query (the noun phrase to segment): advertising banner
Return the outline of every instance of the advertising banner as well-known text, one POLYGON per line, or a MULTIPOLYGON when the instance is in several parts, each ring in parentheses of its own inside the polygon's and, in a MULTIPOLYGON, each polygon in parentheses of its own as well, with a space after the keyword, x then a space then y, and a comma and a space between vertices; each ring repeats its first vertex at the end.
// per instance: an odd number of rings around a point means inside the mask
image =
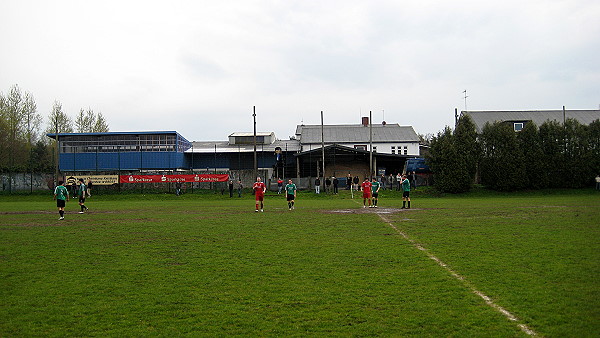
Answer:
POLYGON ((111 185, 119 183, 119 175, 80 175, 82 176, 76 175, 78 176, 66 176, 64 180, 67 185, 72 185, 70 184, 77 182, 81 177, 86 185, 90 179, 94 186, 95 185, 111 185))
POLYGON ((120 175, 120 183, 174 183, 178 182, 182 183, 191 182, 205 183, 214 182, 225 182, 229 180, 229 174, 196 174, 192 175, 120 175))

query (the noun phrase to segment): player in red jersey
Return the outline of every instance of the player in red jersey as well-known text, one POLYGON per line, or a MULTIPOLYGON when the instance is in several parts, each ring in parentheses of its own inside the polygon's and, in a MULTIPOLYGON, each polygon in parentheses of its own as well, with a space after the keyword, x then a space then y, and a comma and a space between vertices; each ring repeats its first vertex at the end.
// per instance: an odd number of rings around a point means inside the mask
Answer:
POLYGON ((369 207, 371 207, 371 191, 372 185, 368 178, 365 178, 364 182, 361 184, 361 188, 363 192, 363 208, 366 208, 367 200, 368 202, 369 207))
POLYGON ((266 186, 262 181, 260 177, 257 177, 257 181, 253 184, 253 188, 255 196, 256 203, 256 207, 255 212, 259 212, 259 201, 260 203, 260 211, 263 212, 264 193, 266 192, 266 186))

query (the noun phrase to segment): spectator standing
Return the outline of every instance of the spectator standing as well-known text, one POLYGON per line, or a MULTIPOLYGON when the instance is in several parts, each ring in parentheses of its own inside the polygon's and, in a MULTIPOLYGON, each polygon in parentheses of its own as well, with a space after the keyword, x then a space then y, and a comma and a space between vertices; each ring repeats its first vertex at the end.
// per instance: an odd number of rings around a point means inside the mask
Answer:
POLYGON ((332 182, 330 178, 331 177, 327 177, 325 180, 325 192, 328 193, 332 190, 330 190, 332 182))
POLYGON ((74 180, 72 184, 71 183, 71 187, 73 198, 76 198, 78 194, 78 187, 77 180, 74 180))
POLYGON ((414 190, 416 190, 417 184, 417 180, 416 182, 417 177, 416 173, 414 170, 411 174, 411 184, 414 190))
POLYGON ((320 194, 320 183, 321 185, 320 179, 318 176, 315 180, 315 192, 316 194, 320 194))
POLYGON ((352 177, 350 173, 348 173, 346 180, 346 190, 350 190, 352 182, 352 177))
POLYGON ((396 177, 397 187, 397 191, 400 191, 401 189, 401 184, 403 180, 403 178, 401 174, 399 172, 396 177))
POLYGON ((390 174, 387 179, 388 186, 389 190, 393 190, 394 188, 393 184, 394 182, 394 178, 393 174, 390 174))
POLYGON ((339 183, 338 179, 334 176, 333 177, 333 190, 334 194, 338 194, 338 187, 339 183))
POLYGON ((87 196, 90 197, 91 197, 91 191, 93 184, 91 179, 88 179, 87 184, 87 196))
POLYGON ((283 187, 283 180, 280 178, 279 177, 277 181, 278 187, 278 194, 281 194, 283 187))
POLYGON ((242 195, 243 185, 241 180, 238 180, 237 186, 238 196, 239 197, 243 196, 242 195))
POLYGON ((233 196, 234 184, 232 180, 230 180, 228 185, 230 198, 234 197, 233 196))

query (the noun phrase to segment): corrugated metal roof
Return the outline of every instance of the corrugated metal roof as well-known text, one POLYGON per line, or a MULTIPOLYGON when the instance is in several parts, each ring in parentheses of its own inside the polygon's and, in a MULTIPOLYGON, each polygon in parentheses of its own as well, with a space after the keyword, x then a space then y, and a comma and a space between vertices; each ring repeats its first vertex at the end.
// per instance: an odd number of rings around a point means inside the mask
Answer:
MULTIPOLYGON (((253 152, 255 147, 251 144, 235 145, 231 145, 226 141, 208 141, 204 142, 192 142, 192 148, 188 149, 185 153, 215 153, 213 152, 222 153, 253 152), (216 144, 216 150, 214 149, 216 144)), ((257 144, 257 151, 274 152, 276 147, 280 147, 284 151, 295 152, 300 151, 300 143, 296 140, 276 140, 274 143, 265 145, 257 144)))
POLYGON ((565 114, 563 118, 563 110, 533 110, 531 111, 462 111, 461 114, 468 114, 476 125, 478 132, 481 132, 487 122, 491 123, 498 122, 512 121, 516 122, 523 121, 531 121, 539 126, 548 120, 555 121, 562 123, 564 117, 574 119, 583 124, 587 125, 596 120, 600 119, 600 110, 565 110, 565 114))
MULTIPOLYGON (((364 142, 368 142, 370 138, 370 128, 361 124, 353 125, 323 125, 323 135, 325 143, 341 143, 364 142)), ((372 137, 373 142, 418 142, 419 138, 412 126, 401 126, 397 124, 390 124, 384 125, 378 124, 372 126, 372 137)), ((298 125, 295 133, 300 137, 301 144, 316 143, 321 143, 321 125, 298 125)))

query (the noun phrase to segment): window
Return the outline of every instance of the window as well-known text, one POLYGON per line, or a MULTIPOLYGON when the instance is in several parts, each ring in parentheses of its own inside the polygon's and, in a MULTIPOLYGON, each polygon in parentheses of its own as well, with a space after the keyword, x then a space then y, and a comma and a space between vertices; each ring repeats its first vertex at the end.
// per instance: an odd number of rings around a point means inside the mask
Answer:
POLYGON ((354 147, 356 150, 360 150, 367 151, 367 145, 354 145, 354 147))
POLYGON ((373 152, 377 152, 377 146, 373 146, 372 149, 373 152))
POLYGON ((404 146, 404 155, 408 155, 408 147, 406 146, 404 146))
POLYGON ((516 122, 515 124, 514 122, 514 131, 518 131, 517 132, 522 130, 524 126, 524 123, 520 122, 516 122))
POLYGON ((395 146, 392 146, 391 149, 391 154, 395 154, 395 146))

